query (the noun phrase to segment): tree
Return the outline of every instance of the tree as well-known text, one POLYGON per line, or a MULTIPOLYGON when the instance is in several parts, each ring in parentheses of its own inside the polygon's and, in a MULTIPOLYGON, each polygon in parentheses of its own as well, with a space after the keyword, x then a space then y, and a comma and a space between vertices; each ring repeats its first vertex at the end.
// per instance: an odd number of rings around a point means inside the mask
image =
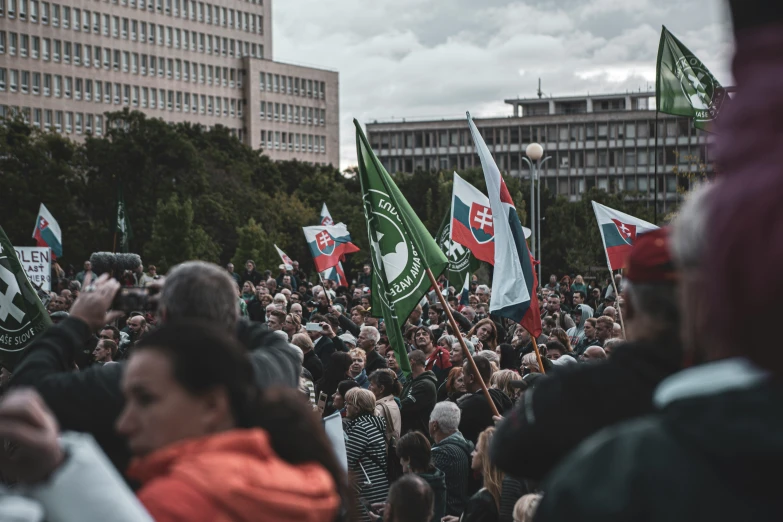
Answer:
POLYGON ((238 242, 237 248, 232 259, 232 263, 237 267, 243 267, 248 260, 253 260, 258 268, 263 271, 267 267, 271 269, 272 267, 280 264, 279 257, 262 226, 251 217, 246 224, 246 225, 237 228, 238 242))

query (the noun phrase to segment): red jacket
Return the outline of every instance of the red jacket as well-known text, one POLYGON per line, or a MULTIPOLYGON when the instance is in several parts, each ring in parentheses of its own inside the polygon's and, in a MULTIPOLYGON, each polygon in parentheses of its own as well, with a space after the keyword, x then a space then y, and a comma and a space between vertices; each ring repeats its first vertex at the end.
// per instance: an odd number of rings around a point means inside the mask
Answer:
POLYGON ((336 514, 340 501, 333 479, 320 465, 313 463, 291 465, 280 459, 271 448, 266 431, 259 429, 242 430, 238 429, 201 438, 176 443, 132 462, 127 474, 143 484, 137 496, 156 522, 282 522, 287 521, 330 522, 336 514))

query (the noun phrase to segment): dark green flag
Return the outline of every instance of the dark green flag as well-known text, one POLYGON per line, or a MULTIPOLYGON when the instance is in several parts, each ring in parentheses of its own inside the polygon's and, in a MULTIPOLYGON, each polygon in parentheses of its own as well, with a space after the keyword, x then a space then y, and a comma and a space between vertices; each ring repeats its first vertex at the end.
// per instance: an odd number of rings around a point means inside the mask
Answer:
POLYGON ((36 291, 28 279, 12 245, 0 226, 0 362, 11 370, 23 353, 25 348, 35 336, 52 324, 49 316, 38 296, 36 291))
POLYGON ((115 225, 114 229, 115 235, 115 251, 119 246, 119 251, 126 253, 130 251, 130 241, 132 238, 132 232, 128 218, 126 208, 122 186, 120 185, 118 189, 117 206, 115 216, 115 225))
POLYGON ((374 316, 384 318, 387 334, 401 368, 408 375, 410 367, 399 323, 404 322, 430 288, 431 283, 426 271, 428 267, 436 278, 446 269, 448 262, 445 256, 373 152, 358 122, 355 119, 357 151, 364 212, 367 224, 373 270, 372 311, 374 316))
POLYGON ((668 114, 691 117, 696 128, 707 130, 708 125, 715 120, 726 98, 726 92, 705 65, 663 26, 658 53, 656 79, 656 106, 658 111, 668 114))
POLYGON ((458 294, 462 291, 467 276, 479 269, 480 262, 467 248, 451 240, 450 234, 451 224, 451 210, 449 209, 437 233, 435 238, 441 250, 448 259, 448 263, 447 277, 449 284, 455 288, 458 294))

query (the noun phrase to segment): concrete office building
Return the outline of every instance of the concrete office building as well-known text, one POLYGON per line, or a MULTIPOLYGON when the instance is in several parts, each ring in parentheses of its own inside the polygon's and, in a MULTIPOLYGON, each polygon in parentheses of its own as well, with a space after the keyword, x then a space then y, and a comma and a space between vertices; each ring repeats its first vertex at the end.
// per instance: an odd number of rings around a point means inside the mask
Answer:
MULTIPOLYGON (((652 108, 651 92, 552 98, 512 99, 504 101, 513 106, 513 116, 474 120, 502 172, 511 176, 530 176, 522 157, 528 144, 538 141, 552 159, 543 164, 541 171, 543 183, 551 192, 575 200, 592 187, 608 190, 637 191, 654 200, 655 112, 652 108)), ((462 170, 480 166, 465 118, 451 120, 375 122, 366 125, 369 139, 380 160, 389 171, 414 173, 417 169, 462 170)), ((691 120, 659 114, 658 174, 659 206, 665 213, 679 198, 677 186, 685 182, 672 173, 674 167, 696 171, 699 163, 707 163, 707 134, 692 128, 691 120), (696 158, 695 162, 685 158, 696 158)))
POLYGON ((76 139, 89 132, 99 136, 107 130, 104 113, 129 108, 172 122, 190 122, 206 126, 223 125, 246 144, 262 149, 274 159, 297 159, 311 163, 339 165, 339 89, 337 72, 272 61, 271 0, 0 0, 0 117, 19 111, 36 127, 58 131, 76 139))

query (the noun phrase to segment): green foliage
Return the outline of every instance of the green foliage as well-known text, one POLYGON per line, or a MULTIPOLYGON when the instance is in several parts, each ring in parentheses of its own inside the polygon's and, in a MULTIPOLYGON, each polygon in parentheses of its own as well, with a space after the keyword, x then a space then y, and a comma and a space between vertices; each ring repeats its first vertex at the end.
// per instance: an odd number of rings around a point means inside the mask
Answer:
MULTIPOLYGON (((361 251, 345 261, 346 272, 356 271, 367 260, 368 242, 356 169, 343 173, 332 167, 320 167, 297 161, 275 162, 237 141, 225 127, 205 128, 186 123, 171 124, 126 110, 106 115, 112 129, 103 137, 88 137, 84 143, 75 143, 57 134, 40 132, 15 119, 0 123, 0 222, 15 245, 34 244, 31 236, 39 204, 43 201, 61 225, 65 254, 62 263, 78 266, 95 251, 112 249, 117 186, 122 182, 128 217, 134 232, 131 248, 146 262, 157 264, 162 272, 177 262, 197 258, 224 263, 232 260, 239 271, 247 259, 254 259, 260 269, 274 269, 280 263, 274 244, 301 263, 303 270, 313 273, 312 261, 300 227, 316 224, 324 201, 336 221, 344 221, 361 251)), ((584 272, 606 265, 590 199, 648 220, 651 214, 644 203, 632 194, 611 194, 593 189, 580 202, 572 203, 541 190, 544 273, 584 272)), ((429 231, 434 234, 450 207, 453 172, 420 171, 414 174, 393 173, 393 178, 429 231)), ((507 175, 505 179, 523 225, 528 226, 529 182, 507 175)), ((482 169, 470 169, 458 173, 477 188, 486 191, 482 169)))

